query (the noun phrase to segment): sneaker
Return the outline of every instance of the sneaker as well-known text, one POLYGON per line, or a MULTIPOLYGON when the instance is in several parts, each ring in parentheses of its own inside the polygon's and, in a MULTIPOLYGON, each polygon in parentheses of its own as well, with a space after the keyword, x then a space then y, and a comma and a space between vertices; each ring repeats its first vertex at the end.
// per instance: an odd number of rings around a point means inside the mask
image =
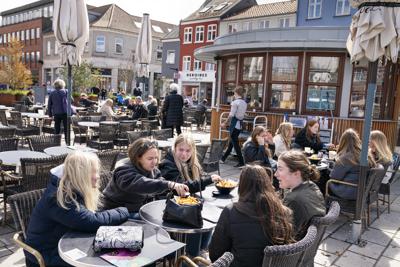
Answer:
POLYGON ((199 254, 199 256, 200 256, 205 259, 209 261, 210 261, 209 254, 210 253, 206 250, 201 250, 199 254))
POLYGON ((225 161, 221 159, 222 160, 219 160, 220 165, 221 164, 225 164, 225 161))

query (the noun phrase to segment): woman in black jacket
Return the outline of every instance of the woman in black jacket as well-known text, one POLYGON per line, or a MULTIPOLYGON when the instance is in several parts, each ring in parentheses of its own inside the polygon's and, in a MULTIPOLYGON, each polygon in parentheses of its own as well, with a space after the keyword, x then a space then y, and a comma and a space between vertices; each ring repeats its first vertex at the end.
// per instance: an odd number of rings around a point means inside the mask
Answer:
POLYGON ((271 179, 263 167, 255 165, 250 166, 248 165, 241 171, 239 186, 239 201, 224 208, 215 229, 209 249, 210 260, 215 261, 227 251, 231 252, 234 256, 234 260, 231 267, 249 267, 262 266, 263 258, 263 251, 266 246, 273 245, 280 245, 292 243, 293 239, 292 213, 289 208, 285 207, 272 186, 271 179))
MULTIPOLYGON (((188 186, 190 193, 195 193, 204 190, 206 186, 210 185, 211 183, 220 181, 221 180, 220 176, 214 174, 210 176, 202 176, 202 169, 197 157, 197 152, 194 140, 189 134, 181 134, 176 139, 172 151, 168 152, 165 158, 161 163, 159 167, 163 177, 168 180, 174 182, 182 183, 188 186)), ((211 236, 211 232, 200 234, 189 234, 187 237, 187 246, 186 251, 190 256, 194 257, 199 255, 201 249, 206 249, 208 245, 211 236)))
POLYGON ((318 151, 322 149, 324 145, 321 141, 319 135, 319 125, 318 121, 314 120, 309 120, 304 128, 296 135, 295 140, 295 144, 293 145, 303 149, 306 147, 310 147, 315 152, 313 153, 318 153, 318 151))
POLYGON ((243 150, 243 154, 245 163, 251 163, 256 161, 261 163, 263 166, 271 168, 271 162, 276 165, 275 161, 271 159, 272 153, 270 150, 270 146, 274 147, 273 139, 271 134, 268 130, 261 126, 256 126, 251 135, 251 140, 247 141, 244 145, 243 150))
POLYGON ((150 103, 147 107, 148 112, 148 116, 149 120, 153 120, 157 119, 158 111, 157 100, 154 98, 152 98, 150 103))
MULTIPOLYGON (((40 252, 44 259, 46 266, 71 266, 62 260, 58 253, 58 243, 62 236, 69 231, 92 232, 96 232, 99 227, 103 225, 118 225, 124 222, 128 219, 129 214, 127 209, 122 207, 111 210, 98 212, 99 194, 97 181, 100 165, 99 160, 96 155, 88 153, 70 153, 63 164, 51 170, 51 180, 46 190, 34 209, 31 216, 27 231, 26 243, 40 252)), ((38 266, 34 256, 25 251, 26 257, 26 266, 38 266)))
POLYGON ((111 208, 121 206, 127 207, 130 213, 130 217, 136 219, 140 218, 138 214, 140 207, 157 195, 163 193, 169 189, 175 190, 180 196, 184 196, 189 190, 186 185, 165 180, 157 168, 158 158, 158 151, 155 143, 145 138, 140 138, 131 144, 128 149, 128 158, 118 162, 113 174, 113 178, 103 192, 104 198, 103 203, 105 208, 111 208))
POLYGON ((172 136, 175 128, 176 129, 177 135, 181 134, 181 127, 183 123, 183 109, 184 101, 182 96, 177 93, 179 86, 173 82, 170 86, 170 90, 171 90, 170 94, 166 96, 164 102, 162 110, 163 114, 165 118, 165 127, 172 128, 172 136))

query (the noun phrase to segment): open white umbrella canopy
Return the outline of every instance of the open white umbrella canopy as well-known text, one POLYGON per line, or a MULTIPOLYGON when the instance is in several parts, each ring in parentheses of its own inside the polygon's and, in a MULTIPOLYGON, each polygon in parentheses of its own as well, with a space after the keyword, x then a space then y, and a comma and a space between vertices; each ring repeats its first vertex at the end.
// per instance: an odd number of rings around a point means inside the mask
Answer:
POLYGON ((136 50, 137 70, 138 77, 149 77, 149 65, 151 61, 152 51, 152 31, 151 22, 148 14, 144 13, 142 19, 142 23, 137 42, 136 50))
POLYGON ((84 0, 54 0, 54 7, 53 28, 56 39, 60 45, 60 52, 61 62, 64 66, 68 63, 71 65, 78 65, 80 64, 85 45, 89 38, 89 24, 87 8, 84 0))

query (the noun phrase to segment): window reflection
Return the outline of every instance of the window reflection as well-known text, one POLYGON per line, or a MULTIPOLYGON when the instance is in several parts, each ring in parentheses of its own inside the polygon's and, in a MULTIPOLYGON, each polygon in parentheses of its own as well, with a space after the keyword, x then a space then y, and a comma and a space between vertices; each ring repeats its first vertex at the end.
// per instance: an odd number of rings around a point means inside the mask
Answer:
POLYGON ((242 80, 247 81, 262 81, 263 67, 263 57, 244 57, 243 60, 242 76, 242 80))
POLYGON ((296 101, 297 85, 285 84, 272 84, 272 93, 270 105, 271 108, 288 109, 295 109, 296 107, 296 101))

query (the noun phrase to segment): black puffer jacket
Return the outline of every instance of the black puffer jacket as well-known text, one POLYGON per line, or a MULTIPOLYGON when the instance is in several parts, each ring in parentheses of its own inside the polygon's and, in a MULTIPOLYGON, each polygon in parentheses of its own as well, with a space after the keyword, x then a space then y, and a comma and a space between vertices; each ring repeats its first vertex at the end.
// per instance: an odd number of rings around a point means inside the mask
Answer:
POLYGON ((138 212, 141 206, 143 205, 154 196, 162 193, 168 190, 168 181, 161 177, 160 170, 156 169, 151 173, 143 170, 133 165, 129 159, 124 159, 119 161, 113 175, 112 179, 103 192, 104 197, 103 201, 104 209, 108 209, 116 207, 126 207, 131 212, 138 212))
POLYGON ((201 187, 201 191, 203 191, 204 190, 206 186, 210 185, 212 182, 211 176, 205 176, 201 178, 201 181, 198 180, 190 181, 185 180, 180 173, 174 159, 173 155, 171 151, 169 151, 162 162, 160 163, 159 168, 161 172, 162 177, 170 181, 173 181, 178 183, 182 183, 186 184, 189 188, 190 193, 194 193, 199 192, 201 187))
POLYGON ((302 148, 309 147, 316 153, 323 148, 323 143, 316 137, 318 136, 314 136, 310 139, 307 138, 306 131, 307 131, 306 127, 304 128, 296 135, 295 140, 295 144, 296 144, 302 148))
POLYGON ((176 93, 176 91, 172 91, 165 99, 164 103, 163 108, 162 110, 166 117, 166 126, 179 126, 183 124, 183 109, 184 101, 182 96, 176 93))
POLYGON ((254 202, 239 202, 230 205, 224 208, 215 229, 209 249, 210 258, 213 262, 223 255, 224 252, 228 251, 234 254, 234 260, 230 267, 257 267, 262 266, 263 256, 263 251, 266 246, 272 245, 272 241, 264 235, 263 229, 256 215, 254 202))

